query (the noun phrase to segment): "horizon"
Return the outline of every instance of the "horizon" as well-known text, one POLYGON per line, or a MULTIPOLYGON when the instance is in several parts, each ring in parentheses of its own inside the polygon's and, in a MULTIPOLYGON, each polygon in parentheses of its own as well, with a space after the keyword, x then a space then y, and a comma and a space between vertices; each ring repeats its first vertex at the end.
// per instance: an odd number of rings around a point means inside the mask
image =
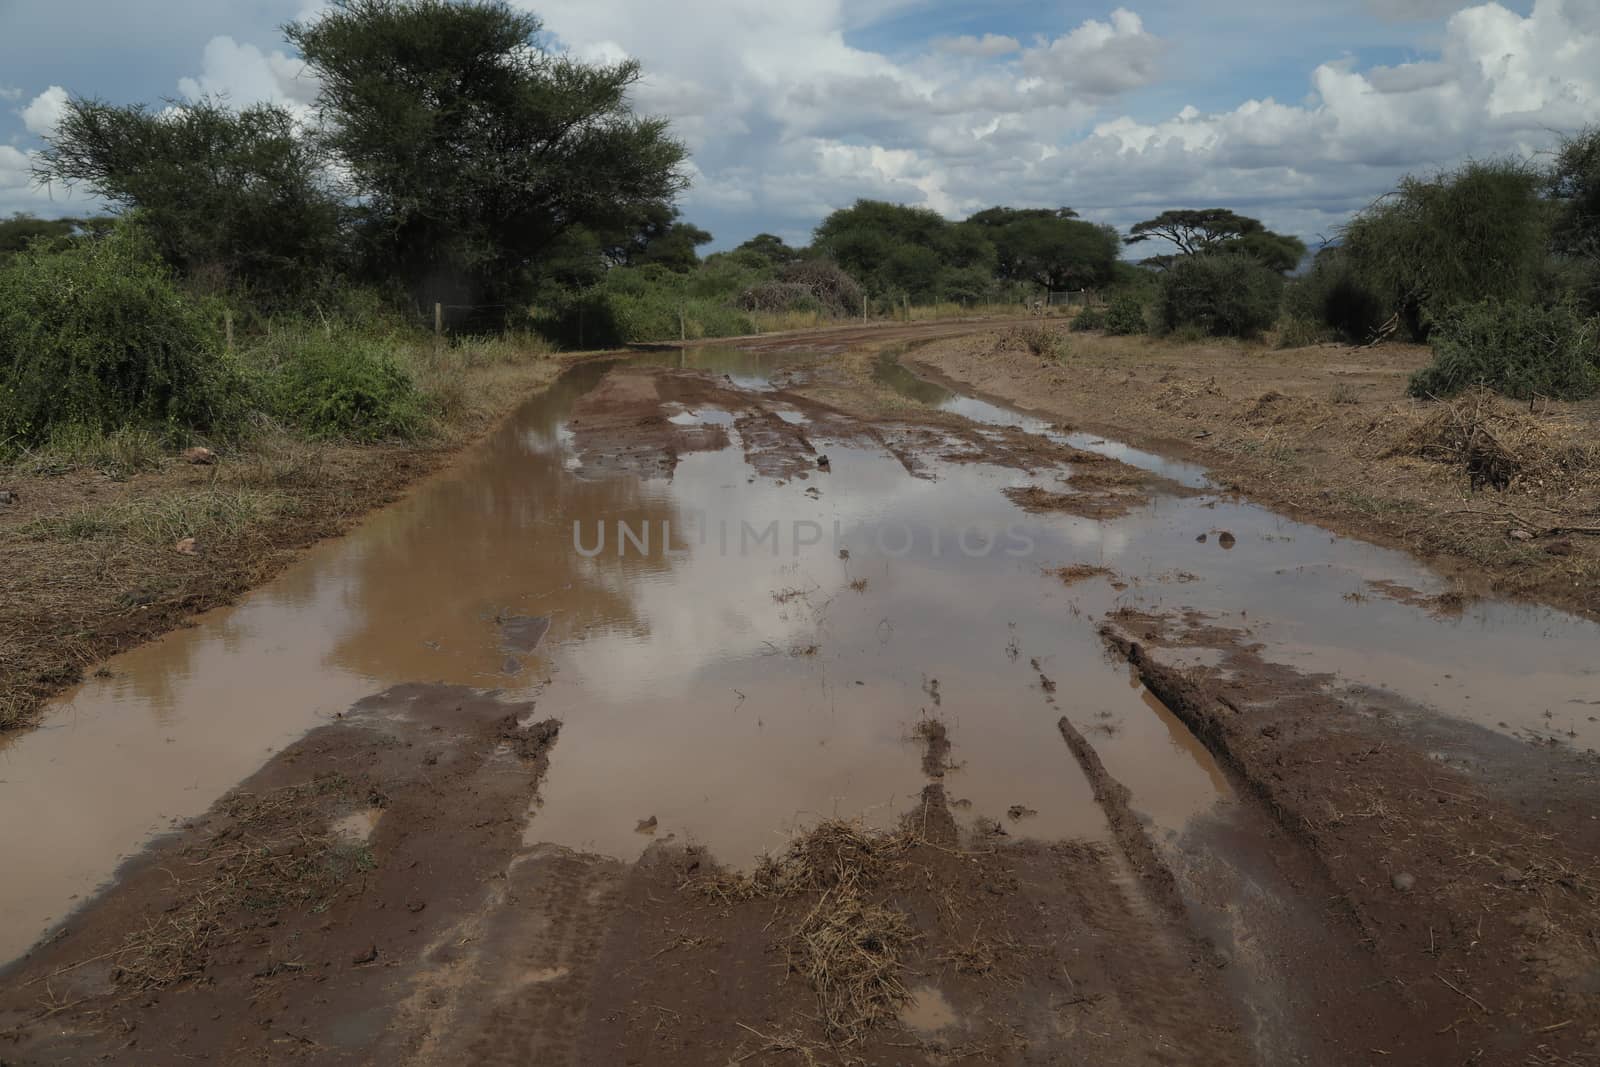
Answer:
MULTIPOLYGON (((727 250, 764 231, 801 246, 826 214, 865 198, 929 207, 955 220, 992 205, 1075 208, 1085 219, 1119 228, 1169 208, 1225 206, 1316 245, 1407 173, 1429 173, 1475 157, 1536 155, 1593 116, 1600 95, 1600 11, 1562 0, 1506 5, 1415 0, 1397 6, 1350 0, 1305 13, 1239 0, 1201 14, 1168 0, 1113 6, 1072 2, 1044 12, 1008 0, 973 11, 948 3, 877 0, 848 12, 836 3, 793 12, 718 0, 668 12, 618 0, 511 4, 544 18, 546 45, 591 62, 638 58, 645 73, 633 96, 638 111, 667 118, 690 151, 683 217, 715 235, 705 252, 727 250)), ((237 108, 265 99, 308 114, 317 89, 279 33, 281 23, 316 16, 303 0, 220 3, 195 12, 176 0, 145 3, 135 12, 98 12, 87 26, 82 4, 18 0, 0 7, 0 19, 32 27, 0 43, 0 209, 49 217, 92 212, 97 203, 83 194, 32 186, 31 163, 69 96, 101 97, 120 104, 223 94, 237 108)))

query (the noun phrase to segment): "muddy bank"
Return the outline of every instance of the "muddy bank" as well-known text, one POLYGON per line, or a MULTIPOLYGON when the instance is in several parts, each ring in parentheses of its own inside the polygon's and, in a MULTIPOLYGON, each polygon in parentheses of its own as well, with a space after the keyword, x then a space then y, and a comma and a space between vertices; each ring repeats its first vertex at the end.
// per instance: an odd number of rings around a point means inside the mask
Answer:
POLYGON ((846 824, 826 824, 796 843, 787 855, 750 876, 728 876, 703 854, 662 852, 640 864, 627 880, 618 927, 601 952, 601 971, 616 976, 598 995, 581 1037, 579 1062, 698 1064, 729 1061, 891 1064, 1011 1062, 1234 1063, 1246 1055, 1231 1008, 1220 994, 1216 972, 1185 930, 1128 890, 1122 864, 1106 846, 1088 843, 1033 844, 959 837, 945 807, 942 786, 927 789, 927 808, 894 833, 868 837, 846 824))
POLYGON ((272 1062, 303 1057, 325 1062, 365 1062, 380 1044, 407 1051, 435 1026, 458 961, 477 952, 457 930, 500 903, 506 871, 521 851, 521 828, 560 725, 552 721, 522 724, 534 709, 456 687, 404 686, 366 700, 281 753, 206 813, 132 862, 112 890, 0 977, 0 1055, 26 1062, 272 1062))
POLYGON ((1319 869, 1310 875, 1336 888, 1329 914, 1348 913, 1353 936, 1370 951, 1381 982, 1415 1022, 1418 1031, 1450 1035, 1467 1062, 1585 1062, 1600 1039, 1600 905, 1600 825, 1593 816, 1600 791, 1600 762, 1560 746, 1528 745, 1440 716, 1375 689, 1354 690, 1262 660, 1249 638, 1202 617, 1152 616, 1125 610, 1101 627, 1107 642, 1209 747, 1319 869), (1185 666, 1184 655, 1199 647, 1221 652, 1215 665, 1185 666))
POLYGON ((272 433, 239 450, 222 450, 211 463, 192 464, 168 455, 154 468, 116 478, 88 469, 27 473, 21 466, 0 469, 0 487, 16 495, 15 503, 0 507, 0 733, 34 723, 44 701, 81 681, 102 660, 177 628, 198 613, 224 605, 282 572, 311 544, 349 532, 367 513, 393 502, 421 477, 444 466, 465 447, 481 439, 514 405, 552 382, 568 361, 545 357, 518 364, 462 372, 462 404, 435 439, 414 446, 388 443, 360 446, 306 441, 272 433))
POLYGON ((1600 457, 1593 443, 1600 429, 1600 405, 1540 401, 1536 413, 1511 402, 1464 400, 1453 406, 1412 401, 1403 395, 1409 374, 1429 360, 1428 349, 1398 344, 1367 350, 1338 346, 1282 351, 1234 343, 1186 344, 1063 332, 1067 354, 1060 364, 1014 350, 1003 329, 916 345, 906 363, 933 377, 1081 429, 1206 467, 1220 486, 1280 511, 1349 534, 1411 551, 1446 573, 1468 594, 1494 593, 1529 598, 1596 617, 1600 612, 1600 457))

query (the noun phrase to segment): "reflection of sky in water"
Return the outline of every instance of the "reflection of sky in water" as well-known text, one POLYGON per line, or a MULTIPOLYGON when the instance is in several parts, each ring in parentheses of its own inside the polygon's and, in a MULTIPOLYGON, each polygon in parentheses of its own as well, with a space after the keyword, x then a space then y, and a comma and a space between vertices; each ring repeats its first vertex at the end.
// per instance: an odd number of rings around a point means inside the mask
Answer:
MULTIPOLYGON (((706 839, 734 863, 780 841, 783 828, 821 813, 888 819, 914 804, 924 780, 910 730, 933 702, 926 683, 936 678, 958 765, 946 783, 968 819, 1022 804, 1041 813, 1011 831, 1042 836, 1098 832, 1099 817, 1054 725, 1067 713, 1158 825, 1171 829, 1215 794, 1214 768, 1105 656, 1092 620, 1119 605, 1200 609, 1264 642, 1268 657, 1396 692, 1490 725, 1576 732, 1579 746, 1597 745, 1596 626, 1555 611, 1489 602, 1446 620, 1369 594, 1367 579, 1390 579, 1431 594, 1440 584, 1409 558, 1213 496, 1162 498, 1118 521, 1021 514, 999 492, 1030 477, 981 466, 933 464, 934 479, 913 479, 886 453, 829 445, 833 471, 783 485, 749 477, 738 450, 684 456, 673 480, 570 476, 573 452, 562 414, 608 365, 579 365, 494 437, 343 540, 316 547, 279 578, 240 602, 108 663, 113 677, 91 681, 53 709, 42 729, 0 742, 0 852, 13 862, 0 887, 0 957, 20 949, 156 829, 201 811, 281 746, 362 696, 399 682, 433 680, 530 693, 548 677, 537 712, 567 718, 532 834, 629 854, 634 821, 656 814, 662 831, 706 839), (573 518, 692 530, 693 519, 780 524, 779 553, 725 554, 695 540, 681 556, 583 559, 572 550, 573 518), (493 620, 501 613, 551 615, 547 647, 506 674, 493 620), (965 557, 955 538, 966 527, 1003 531, 1013 523, 1034 541, 1032 555, 965 557), (1040 569, 1073 562, 1105 564, 1133 582, 1119 593, 1102 580, 1065 588, 1040 569), (917 536, 903 557, 872 536, 903 524, 917 536), (794 556, 794 522, 817 523, 823 537, 794 556), (839 560, 833 525, 839 523, 852 558, 839 560), (1038 679, 1041 671, 1057 684, 1052 705, 1038 679), (1218 545, 1222 529, 1238 538, 1231 552, 1218 545)), ((806 360, 711 350, 642 356, 650 364, 698 366, 748 382, 806 360)), ((1048 426, 932 387, 923 401, 1042 432, 1048 426)), ((1130 459, 1197 485, 1194 467, 1130 459)), ((686 414, 703 423, 729 416, 710 409, 686 414)), ((1116 455, 1118 445, 1066 439, 1116 455)))
MULTIPOLYGON (((1475 602, 1459 617, 1436 618, 1425 609, 1382 598, 1366 586, 1369 580, 1391 580, 1430 595, 1444 590, 1440 579, 1406 554, 1335 536, 1320 528, 1288 520, 1264 509, 1211 496, 1171 501, 1105 525, 1124 534, 1122 574, 1148 580, 1122 594, 1116 602, 1153 610, 1191 607, 1216 615, 1224 626, 1248 627, 1269 658, 1307 671, 1334 673, 1343 681, 1375 686, 1487 726, 1519 732, 1572 732, 1578 748, 1600 747, 1600 728, 1590 720, 1600 700, 1600 669, 1593 652, 1600 647, 1600 626, 1552 609, 1494 601, 1475 602), (1158 578, 1177 569, 1200 579, 1182 584, 1161 583, 1158 578), (1232 552, 1222 549, 1215 534, 1226 529, 1238 539, 1232 552)), ((985 422, 1013 425, 1119 458, 1191 486, 1208 486, 1200 467, 1166 462, 1084 434, 1056 435, 1043 420, 1021 416, 981 400, 954 397, 937 405, 985 422)))

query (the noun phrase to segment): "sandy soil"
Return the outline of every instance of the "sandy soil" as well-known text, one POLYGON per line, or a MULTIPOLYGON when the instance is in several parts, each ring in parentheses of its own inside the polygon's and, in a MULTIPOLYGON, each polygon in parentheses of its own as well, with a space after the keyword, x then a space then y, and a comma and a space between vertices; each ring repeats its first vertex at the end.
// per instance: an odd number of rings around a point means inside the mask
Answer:
POLYGON ((1057 323, 1068 354, 1060 361, 1039 359, 1007 327, 915 346, 903 361, 934 378, 1083 430, 1207 467, 1220 484, 1266 506, 1362 538, 1407 549, 1454 578, 1466 596, 1487 591, 1545 602, 1597 618, 1600 610, 1600 402, 1517 404, 1469 399, 1453 407, 1406 398, 1407 377, 1430 360, 1427 348, 1402 344, 1363 349, 1332 345, 1285 351, 1241 343, 1188 344, 1067 332, 1057 323), (1504 473, 1486 462, 1485 450, 1506 460, 1504 473))

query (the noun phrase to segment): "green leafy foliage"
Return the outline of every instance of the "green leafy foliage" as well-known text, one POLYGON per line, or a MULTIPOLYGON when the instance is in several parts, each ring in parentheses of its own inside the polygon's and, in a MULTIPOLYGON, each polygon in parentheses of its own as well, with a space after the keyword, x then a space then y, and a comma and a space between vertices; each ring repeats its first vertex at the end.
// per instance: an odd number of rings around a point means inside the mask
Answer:
POLYGON ((1251 257, 1277 273, 1286 273, 1299 265, 1306 252, 1306 245, 1297 238, 1267 230, 1259 220, 1222 208, 1168 210, 1153 218, 1136 223, 1125 240, 1129 246, 1159 240, 1171 253, 1150 257, 1145 263, 1165 270, 1180 256, 1225 252, 1251 257))
POLYGON ((1135 295, 1123 293, 1113 297, 1105 313, 1105 330, 1108 334, 1120 336, 1140 334, 1147 332, 1147 322, 1144 304, 1135 295))
POLYGON ((0 440, 35 445, 70 427, 109 432, 127 425, 147 426, 170 437, 192 431, 231 433, 242 418, 243 394, 239 376, 221 351, 218 310, 185 298, 138 229, 126 224, 104 238, 78 241, 60 250, 34 248, 0 262, 0 440))
POLYGON ((996 207, 975 214, 963 225, 980 229, 996 248, 996 276, 1005 281, 1037 284, 1053 290, 1100 287, 1110 281, 1120 246, 1120 237, 1113 228, 1080 221, 1073 209, 1019 209, 996 207))
POLYGON ((1348 343, 1363 344, 1372 341, 1390 314, 1381 300, 1357 276, 1349 257, 1338 247, 1331 247, 1319 252, 1309 272, 1287 284, 1284 299, 1285 312, 1291 319, 1320 324, 1348 343))
MULTIPOLYGON (((535 290, 547 253, 572 231, 587 230, 598 247, 612 247, 617 229, 631 230, 660 216, 685 184, 679 169, 686 150, 668 134, 666 121, 634 115, 627 95, 641 74, 635 61, 592 65, 544 49, 540 19, 498 0, 461 4, 443 0, 342 0, 320 18, 287 26, 286 35, 304 56, 322 86, 318 104, 329 148, 343 162, 362 198, 361 232, 371 265, 397 277, 423 304, 511 304, 535 290)), ((668 244, 696 243, 697 234, 678 231, 668 244)))
POLYGON ((994 277, 996 248, 980 230, 951 223, 931 209, 860 199, 854 206, 831 213, 816 229, 814 250, 834 260, 874 296, 895 299, 903 295, 920 304, 950 299, 971 298, 976 278, 986 290, 994 277))
POLYGON ((1233 252, 1180 256, 1162 276, 1157 311, 1163 332, 1172 332, 1191 327, 1209 336, 1254 337, 1277 321, 1283 286, 1282 276, 1248 256, 1233 252))
POLYGON ((656 264, 643 267, 614 269, 596 286, 561 303, 541 324, 544 331, 583 348, 605 348, 640 342, 746 335, 756 332, 754 324, 743 312, 730 305, 731 293, 719 290, 707 293, 701 272, 683 276, 656 264))
POLYGON ((413 380, 396 358, 393 340, 373 333, 347 329, 332 330, 309 324, 278 329, 249 355, 258 375, 262 405, 269 414, 316 437, 366 441, 417 437, 427 426, 428 411, 413 380))
POLYGON ((1090 306, 1082 309, 1072 318, 1069 329, 1076 332, 1100 331, 1106 329, 1107 314, 1104 308, 1090 306))
POLYGON ((81 219, 76 218, 42 219, 27 213, 17 212, 7 219, 0 220, 0 256, 16 253, 31 247, 43 246, 49 249, 60 249, 76 237, 105 233, 111 221, 105 218, 81 219))
POLYGON ((1591 312, 1600 313, 1600 125, 1595 125, 1562 140, 1549 176, 1549 193, 1556 206, 1552 237, 1554 250, 1568 261, 1569 287, 1583 299, 1591 312))
POLYGON ((1361 213, 1346 227, 1339 257, 1347 260, 1354 281, 1378 300, 1386 317, 1396 313, 1414 340, 1426 340, 1435 320, 1457 305, 1489 299, 1516 302, 1532 298, 1549 249, 1550 209, 1542 194, 1546 178, 1520 159, 1469 163, 1458 170, 1426 178, 1406 177, 1397 191, 1361 213))
POLYGON ((175 269, 214 288, 243 287, 269 305, 309 296, 341 266, 341 205, 325 181, 322 156, 297 133, 293 117, 284 108, 262 103, 237 112, 207 98, 160 110, 74 98, 35 168, 39 179, 71 186, 80 183, 125 210, 136 210, 160 255, 175 269))
POLYGON ((1457 306, 1439 317, 1430 340, 1434 353, 1434 364, 1414 374, 1409 387, 1413 395, 1443 397, 1480 385, 1514 398, 1549 397, 1580 400, 1600 390, 1600 319, 1586 318, 1570 305, 1540 306, 1492 300, 1457 306))

